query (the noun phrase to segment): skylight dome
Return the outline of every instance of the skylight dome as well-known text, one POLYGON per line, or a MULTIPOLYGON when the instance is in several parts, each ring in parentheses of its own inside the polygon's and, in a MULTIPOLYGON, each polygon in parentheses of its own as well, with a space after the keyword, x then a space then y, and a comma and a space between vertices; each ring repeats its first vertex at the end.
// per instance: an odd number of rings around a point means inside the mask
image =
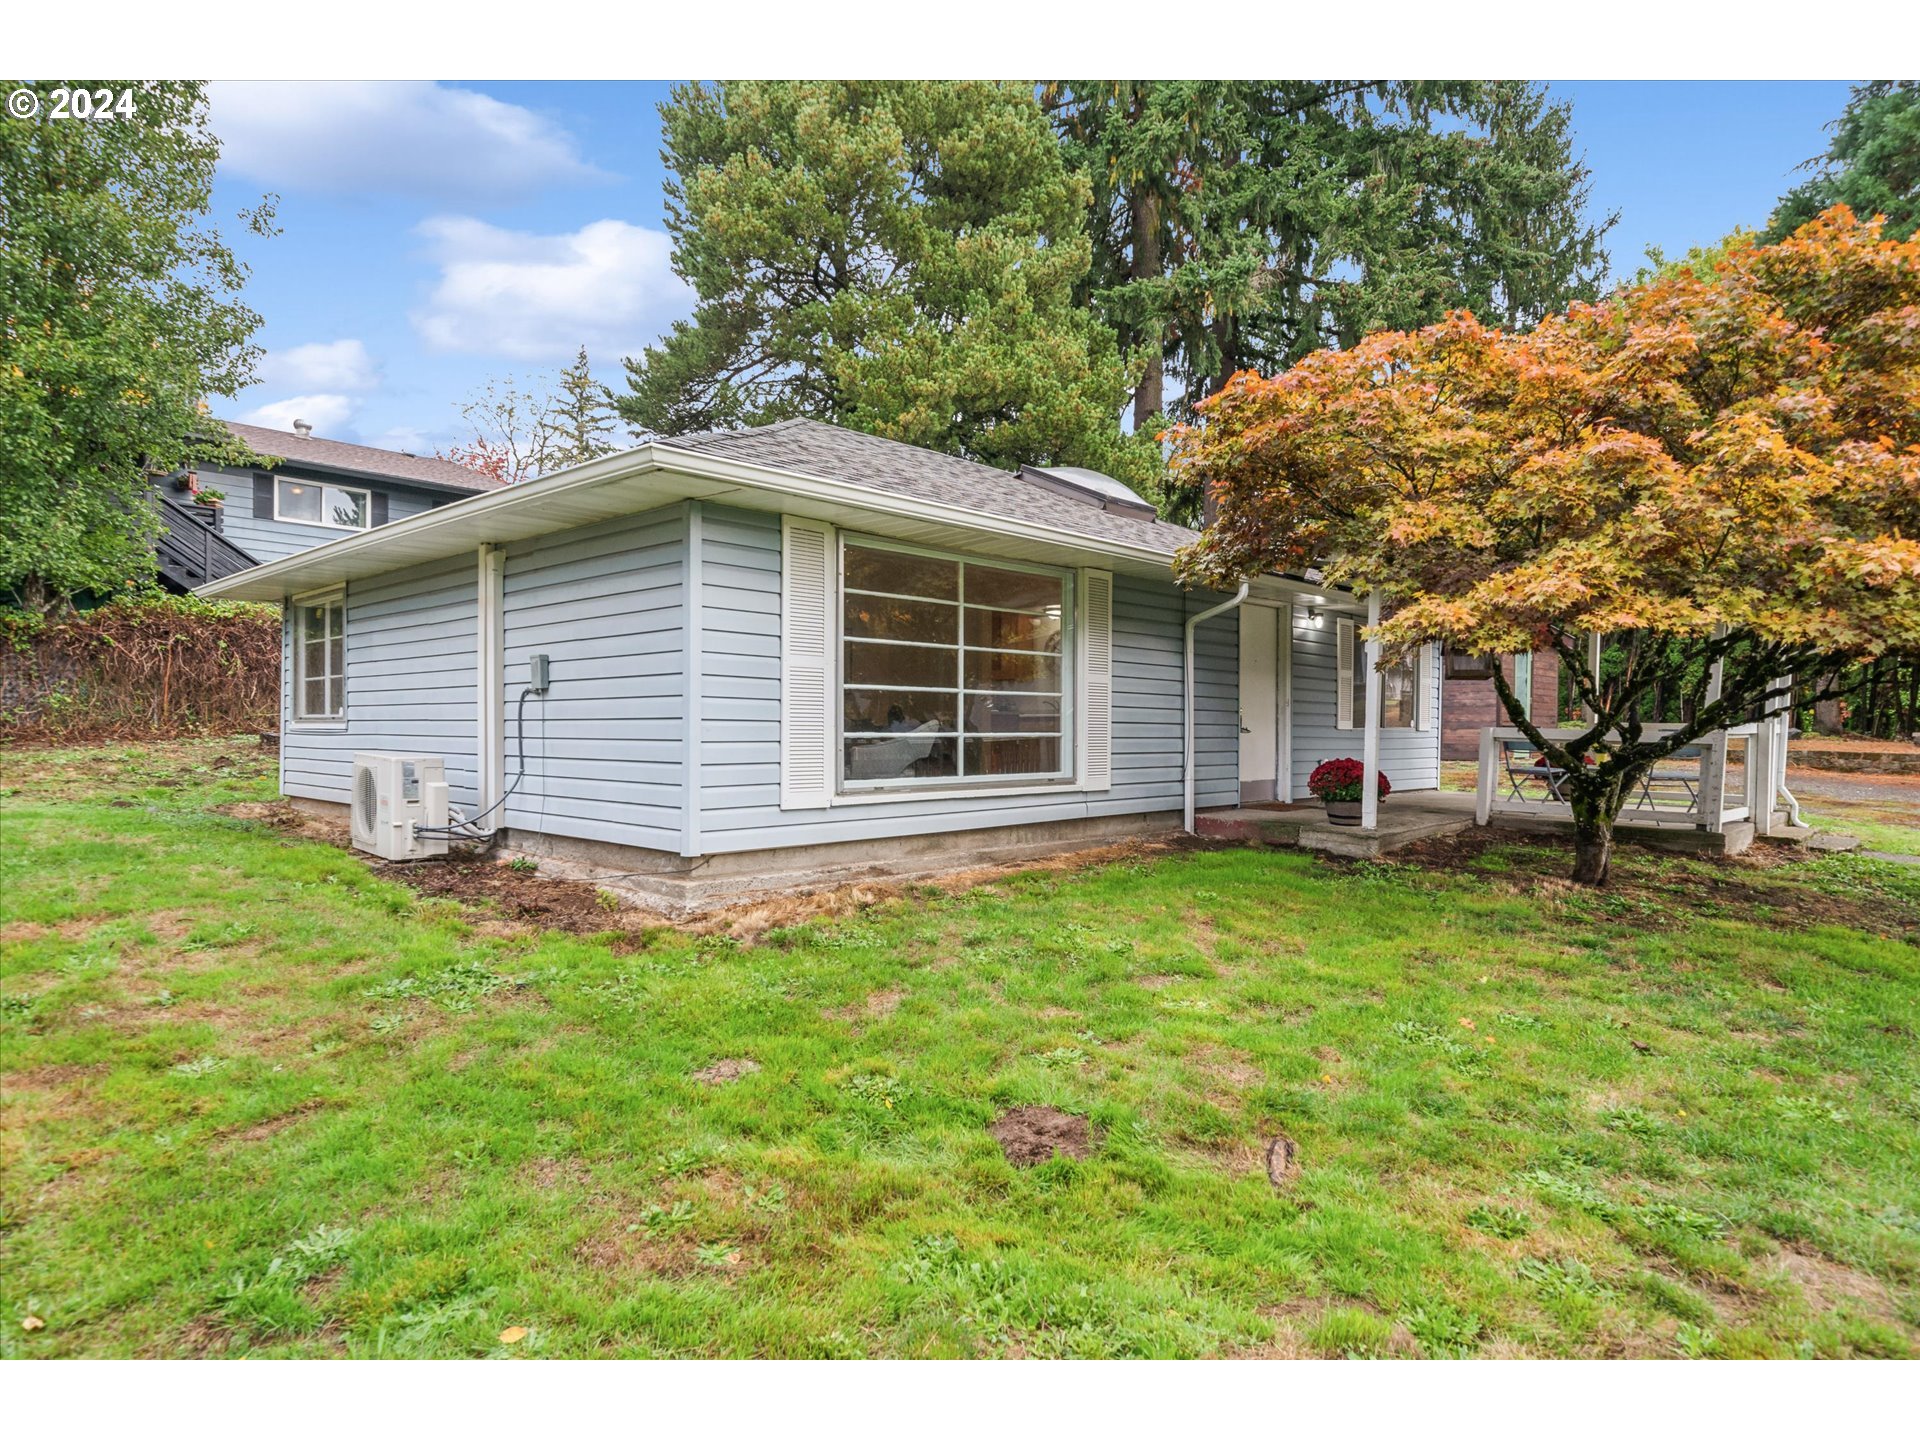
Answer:
POLYGON ((1156 514, 1154 507, 1123 483, 1101 472, 1082 467, 1057 466, 1053 467, 1022 466, 1020 476, 1029 482, 1112 512, 1152 519, 1156 514))

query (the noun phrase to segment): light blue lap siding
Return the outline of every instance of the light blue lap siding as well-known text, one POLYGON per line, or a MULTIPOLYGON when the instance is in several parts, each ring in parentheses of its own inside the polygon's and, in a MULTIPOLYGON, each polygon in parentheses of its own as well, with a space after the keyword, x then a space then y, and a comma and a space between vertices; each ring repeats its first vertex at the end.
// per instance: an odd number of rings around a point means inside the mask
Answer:
MULTIPOLYGON (((342 528, 288 522, 253 514, 253 472, 235 471, 202 466, 202 488, 221 490, 225 498, 222 517, 222 534, 263 564, 354 533, 342 528)), ((440 497, 430 492, 374 482, 365 482, 343 477, 338 483, 386 495, 389 523, 414 515, 459 496, 440 497)))
MULTIPOLYGON (((1305 610, 1294 609, 1292 671, 1293 683, 1293 792, 1296 798, 1308 798, 1307 778, 1323 759, 1362 756, 1364 739, 1360 715, 1355 715, 1355 729, 1337 728, 1336 691, 1337 674, 1336 625, 1330 616, 1318 628, 1305 624, 1305 610)), ((1439 740, 1439 664, 1429 665, 1428 714, 1433 719, 1428 729, 1391 728, 1380 731, 1380 765, 1394 790, 1430 790, 1438 788, 1439 740)))
POLYGON ((292 720, 292 660, 290 635, 283 637, 283 729, 281 751, 282 793, 346 804, 349 798, 355 751, 415 751, 444 757, 453 804, 471 807, 476 803, 476 561, 471 557, 458 557, 352 584, 346 595, 346 722, 343 729, 304 728, 292 720))
POLYGON ((551 658, 551 690, 525 702, 525 775, 506 805, 507 825, 544 833, 672 851, 680 849, 685 795, 686 508, 674 507, 520 542, 508 547, 503 582, 505 769, 510 786, 521 766, 518 699, 527 682, 530 656, 543 652, 551 658))
MULTIPOLYGON (((1181 751, 1182 626, 1185 615, 1216 602, 1217 597, 1186 596, 1173 584, 1118 577, 1115 583, 1113 785, 1104 792, 1054 791, 992 799, 928 794, 814 810, 780 810, 780 525, 778 517, 708 505, 700 520, 698 823, 701 853, 719 853, 1179 809, 1182 802, 1181 751)), ((1237 795, 1237 627, 1231 614, 1202 626, 1197 642, 1197 772, 1201 805, 1231 804, 1237 795)))

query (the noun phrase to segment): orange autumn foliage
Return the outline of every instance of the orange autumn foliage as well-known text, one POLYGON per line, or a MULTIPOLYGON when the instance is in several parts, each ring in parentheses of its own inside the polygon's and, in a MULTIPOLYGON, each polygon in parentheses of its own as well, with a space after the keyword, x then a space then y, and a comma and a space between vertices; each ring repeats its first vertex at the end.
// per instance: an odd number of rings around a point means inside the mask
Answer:
POLYGON ((1734 243, 1710 280, 1683 270, 1573 309, 1524 334, 1504 334, 1461 312, 1421 332, 1375 334, 1348 351, 1320 351, 1273 378, 1243 372, 1200 407, 1200 422, 1174 431, 1173 467, 1212 490, 1220 519, 1180 560, 1185 579, 1217 586, 1255 572, 1322 566, 1331 582, 1381 590, 1391 613, 1379 632, 1389 655, 1437 639, 1477 653, 1562 647, 1587 630, 1702 638, 1722 627, 1778 673, 1920 645, 1920 243, 1882 240, 1878 226, 1836 206, 1775 246, 1734 243))

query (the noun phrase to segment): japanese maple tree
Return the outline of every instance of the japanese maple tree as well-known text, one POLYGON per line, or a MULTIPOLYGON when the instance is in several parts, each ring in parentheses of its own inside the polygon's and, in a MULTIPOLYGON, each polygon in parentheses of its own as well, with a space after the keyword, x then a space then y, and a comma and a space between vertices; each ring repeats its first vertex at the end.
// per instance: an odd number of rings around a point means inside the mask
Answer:
POLYGON ((1836 206, 1773 246, 1738 239, 1706 277, 1683 268, 1550 318, 1527 334, 1504 334, 1461 312, 1416 333, 1379 333, 1346 350, 1319 351, 1272 378, 1242 372, 1174 434, 1174 462, 1217 498, 1219 521, 1180 558, 1185 579, 1217 585, 1259 572, 1321 566, 1330 582, 1381 593, 1387 615, 1377 632, 1387 660, 1433 640, 1479 654, 1552 648, 1591 718, 1573 738, 1548 739, 1501 676, 1493 680, 1508 717, 1566 777, 1576 832, 1575 880, 1603 883, 1618 813, 1650 767, 1710 731, 1783 710, 1790 702, 1789 675, 1827 675, 1849 662, 1920 645, 1920 244, 1883 239, 1879 225, 1836 206), (1646 697, 1660 684, 1692 701, 1685 724, 1653 734, 1639 716, 1646 697), (1603 680, 1588 668, 1587 635, 1627 637, 1625 664, 1603 680), (1716 696, 1704 676, 1717 663, 1723 680, 1716 696))

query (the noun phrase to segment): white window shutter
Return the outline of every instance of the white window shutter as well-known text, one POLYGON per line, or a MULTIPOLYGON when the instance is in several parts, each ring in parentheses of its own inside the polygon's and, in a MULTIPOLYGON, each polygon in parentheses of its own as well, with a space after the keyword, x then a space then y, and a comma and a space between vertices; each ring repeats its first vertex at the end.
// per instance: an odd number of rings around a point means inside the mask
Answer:
POLYGON ((823 523, 783 516, 781 695, 781 809, 822 809, 832 804, 835 770, 833 753, 832 686, 833 604, 837 589, 832 528, 823 523))
POLYGON ((1431 645, 1423 645, 1416 653, 1415 676, 1416 691, 1415 700, 1415 729, 1422 731, 1430 730, 1432 724, 1433 705, 1432 684, 1433 669, 1431 645))
POLYGON ((1111 786, 1112 705, 1113 671, 1112 619, 1113 581, 1110 571, 1082 570, 1080 577, 1081 641, 1080 648, 1080 720, 1082 739, 1081 783, 1089 790, 1108 790, 1111 786))
POLYGON ((1336 638, 1336 728, 1346 730, 1354 729, 1353 696, 1355 665, 1355 624, 1350 620, 1341 619, 1335 622, 1336 638))

